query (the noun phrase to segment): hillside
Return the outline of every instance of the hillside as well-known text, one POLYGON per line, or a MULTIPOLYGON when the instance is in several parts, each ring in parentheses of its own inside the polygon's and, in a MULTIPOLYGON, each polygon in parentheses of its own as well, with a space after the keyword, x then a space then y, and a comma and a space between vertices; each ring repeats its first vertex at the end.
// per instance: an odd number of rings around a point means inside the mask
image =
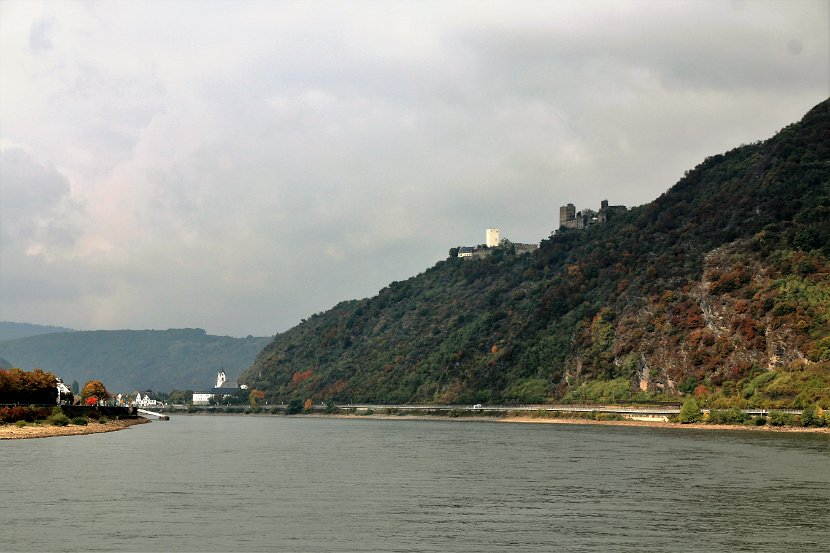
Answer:
POLYGON ((669 400, 690 392, 712 405, 798 405, 818 401, 830 407, 830 118, 827 100, 774 137, 707 158, 655 201, 635 208, 609 222, 583 230, 561 229, 543 242, 535 254, 516 256, 507 247, 481 260, 447 259, 408 281, 392 283, 373 298, 342 303, 275 337, 241 379, 274 401, 300 397, 346 401, 471 403, 496 402, 669 400))
POLYGON ((208 335, 202 329, 172 329, 163 331, 153 330, 92 331, 43 334, 26 338, 0 342, 0 356, 13 360, 16 366, 25 370, 40 368, 53 372, 69 383, 76 379, 82 384, 91 379, 103 380, 109 390, 124 392, 150 389, 158 391, 168 391, 174 389, 206 389, 214 384, 217 371, 224 368, 229 380, 234 381, 243 369, 249 366, 259 352, 272 338, 248 337, 243 339, 208 335))
POLYGON ((72 329, 62 327, 5 321, 0 321, 0 341, 10 340, 51 333, 64 332, 72 332, 72 329))

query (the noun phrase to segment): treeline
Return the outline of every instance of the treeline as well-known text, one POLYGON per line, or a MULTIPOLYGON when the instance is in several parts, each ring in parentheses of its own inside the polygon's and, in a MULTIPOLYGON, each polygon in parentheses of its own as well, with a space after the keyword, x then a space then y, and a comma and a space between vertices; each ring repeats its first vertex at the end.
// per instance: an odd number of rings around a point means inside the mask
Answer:
POLYGON ((36 404, 57 404, 57 378, 53 373, 37 369, 27 372, 17 368, 6 370, 0 369, 0 404, 19 404, 23 405, 36 404))

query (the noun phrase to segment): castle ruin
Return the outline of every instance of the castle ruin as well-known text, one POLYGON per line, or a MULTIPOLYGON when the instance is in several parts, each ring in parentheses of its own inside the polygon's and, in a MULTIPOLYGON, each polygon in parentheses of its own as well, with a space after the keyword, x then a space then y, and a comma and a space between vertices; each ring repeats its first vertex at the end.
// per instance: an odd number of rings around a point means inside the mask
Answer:
POLYGON ((600 224, 605 223, 617 215, 627 211, 627 207, 623 205, 610 206, 608 200, 602 200, 600 210, 596 211, 587 208, 577 212, 574 205, 570 203, 560 207, 560 227, 578 229, 583 229, 595 224, 600 224))

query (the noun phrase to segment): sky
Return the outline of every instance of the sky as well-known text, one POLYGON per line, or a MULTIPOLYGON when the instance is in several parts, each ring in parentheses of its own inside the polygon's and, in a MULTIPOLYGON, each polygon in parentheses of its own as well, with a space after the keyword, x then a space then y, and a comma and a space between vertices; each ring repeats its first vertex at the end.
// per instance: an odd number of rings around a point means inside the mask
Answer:
POLYGON ((2 0, 0 10, 0 314, 2 320, 65 326, 81 330, 203 327, 209 334, 269 336, 342 301, 372 296, 393 281, 413 277, 446 257, 450 247, 484 243, 486 227, 496 227, 513 242, 540 242, 558 227, 559 205, 597 208, 604 198, 612 204, 640 205, 655 199, 704 158, 772 135, 830 95, 830 4, 826 1, 564 1, 316 2, 190 1, 50 2, 2 0))

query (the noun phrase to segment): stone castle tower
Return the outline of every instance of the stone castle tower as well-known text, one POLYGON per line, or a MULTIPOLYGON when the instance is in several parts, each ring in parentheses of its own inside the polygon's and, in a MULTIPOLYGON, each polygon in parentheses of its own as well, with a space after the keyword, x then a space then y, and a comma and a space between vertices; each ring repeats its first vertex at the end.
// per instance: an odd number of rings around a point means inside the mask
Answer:
POLYGON ((559 217, 560 221, 560 227, 568 227, 572 225, 568 222, 575 222, 576 218, 576 212, 574 204, 570 203, 565 206, 560 206, 560 213, 559 217))

